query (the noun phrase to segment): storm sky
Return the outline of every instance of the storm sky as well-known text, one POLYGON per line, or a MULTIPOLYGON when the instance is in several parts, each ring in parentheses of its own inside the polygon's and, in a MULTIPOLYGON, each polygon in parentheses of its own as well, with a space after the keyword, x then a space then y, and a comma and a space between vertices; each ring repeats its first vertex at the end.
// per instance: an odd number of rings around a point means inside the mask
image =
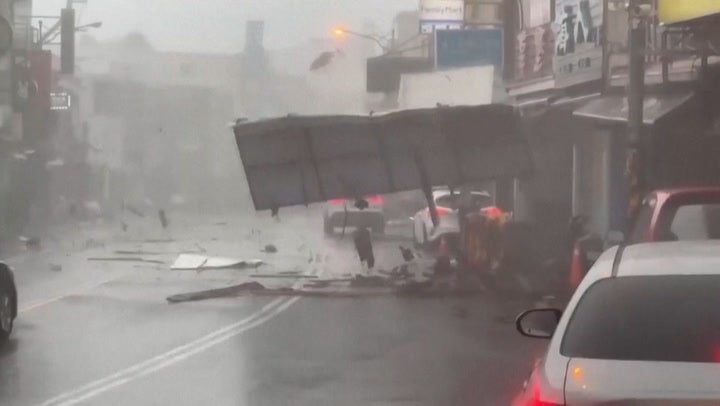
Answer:
MULTIPOLYGON (((86 0, 87 4, 77 4, 78 16, 78 25, 102 21, 104 26, 98 30, 93 30, 92 35, 101 40, 118 38, 129 32, 138 31, 144 33, 155 47, 162 50, 194 52, 233 53, 241 50, 244 42, 244 22, 250 19, 261 19, 266 21, 266 47, 271 48, 285 48, 309 39, 328 36, 333 27, 339 25, 358 30, 367 22, 372 22, 382 34, 390 33, 393 16, 399 11, 417 9, 418 0, 86 0)), ((57 15, 67 0, 34 0, 34 15, 57 15)))

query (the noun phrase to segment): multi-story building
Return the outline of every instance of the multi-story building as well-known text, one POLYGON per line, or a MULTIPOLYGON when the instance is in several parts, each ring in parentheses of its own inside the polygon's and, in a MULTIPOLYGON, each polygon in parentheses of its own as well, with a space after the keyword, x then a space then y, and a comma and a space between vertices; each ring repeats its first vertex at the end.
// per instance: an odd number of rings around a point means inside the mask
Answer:
MULTIPOLYGON (((536 173, 523 183, 538 218, 551 216, 561 219, 576 215, 589 216, 593 232, 603 235, 614 230, 624 231, 628 202, 625 173, 627 150, 628 16, 624 1, 604 0, 509 0, 504 2, 505 38, 512 43, 514 57, 506 59, 506 85, 526 118, 536 161, 536 173)), ((699 90, 717 89, 713 67, 716 45, 720 40, 717 12, 708 3, 682 0, 653 0, 644 2, 647 6, 645 97, 642 149, 648 154, 642 168, 649 188, 717 182, 716 159, 705 151, 714 151, 713 137, 707 136, 716 120, 709 108, 699 107, 717 105, 717 92, 699 90)))

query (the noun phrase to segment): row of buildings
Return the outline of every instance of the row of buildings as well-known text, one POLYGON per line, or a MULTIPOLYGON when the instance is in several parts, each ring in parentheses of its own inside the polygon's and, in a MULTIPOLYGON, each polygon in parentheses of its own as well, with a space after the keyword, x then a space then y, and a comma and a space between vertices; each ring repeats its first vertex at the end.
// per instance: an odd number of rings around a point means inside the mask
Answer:
POLYGON ((254 118, 292 114, 318 114, 329 109, 350 113, 366 112, 363 81, 362 63, 372 50, 364 44, 345 53, 332 66, 320 72, 309 72, 309 66, 316 55, 339 46, 332 38, 314 40, 288 49, 269 51, 263 46, 264 24, 255 20, 237 28, 246 30, 245 47, 234 54, 166 52, 153 48, 142 34, 132 34, 114 41, 98 42, 88 35, 77 38, 73 74, 62 73, 62 57, 37 18, 32 16, 32 0, 0 0, 0 13, 13 29, 12 48, 0 57, 0 237, 12 237, 30 228, 67 220, 69 212, 81 215, 85 205, 110 216, 129 204, 147 210, 171 207, 202 212, 230 210, 250 206, 249 197, 244 194, 243 178, 230 125, 237 117, 254 118))
MULTIPOLYGON (((548 226, 565 224, 574 215, 588 216, 592 231, 603 236, 612 231, 625 231, 628 197, 626 173, 628 100, 627 96, 629 59, 627 1, 607 0, 421 0, 419 10, 398 15, 395 24, 395 50, 367 61, 367 91, 385 94, 383 109, 401 108, 410 77, 420 75, 444 76, 469 67, 494 67, 494 76, 486 81, 485 90, 473 84, 478 103, 486 103, 488 91, 493 102, 513 103, 520 110, 533 153, 535 172, 524 179, 498 180, 498 199, 519 216, 548 226)), ((679 0, 645 0, 636 2, 646 25, 644 119, 641 142, 646 157, 642 169, 649 189, 720 182, 717 154, 720 143, 718 52, 720 44, 720 4, 711 1, 679 0)), ((441 88, 433 89, 442 98, 441 88)))

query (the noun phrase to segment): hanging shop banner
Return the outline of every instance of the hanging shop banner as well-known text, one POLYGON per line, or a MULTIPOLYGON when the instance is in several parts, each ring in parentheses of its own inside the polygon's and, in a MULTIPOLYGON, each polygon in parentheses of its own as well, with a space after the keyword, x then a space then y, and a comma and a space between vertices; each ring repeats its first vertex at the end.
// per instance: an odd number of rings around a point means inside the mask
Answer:
POLYGON ((720 1, 716 0, 659 0, 658 7, 658 14, 660 22, 664 24, 672 24, 684 22, 720 13, 720 1))
POLYGON ((453 30, 454 29, 462 29, 464 18, 464 0, 421 0, 419 13, 420 27, 420 33, 431 33, 437 29, 453 30))
POLYGON ((603 0, 556 0, 556 18, 555 22, 556 36, 554 64, 554 73, 557 87, 567 87, 602 78, 602 52, 601 37, 603 21, 603 0))

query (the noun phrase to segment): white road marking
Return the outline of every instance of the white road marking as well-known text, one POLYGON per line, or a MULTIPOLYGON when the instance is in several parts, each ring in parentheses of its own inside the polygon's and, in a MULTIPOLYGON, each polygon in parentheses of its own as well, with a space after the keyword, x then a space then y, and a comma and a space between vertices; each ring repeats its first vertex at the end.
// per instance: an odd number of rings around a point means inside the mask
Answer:
POLYGON ((204 351, 231 338, 241 334, 266 322, 281 313, 297 301, 299 297, 279 298, 264 306, 261 310, 238 322, 211 333, 196 340, 119 371, 113 374, 59 395, 42 403, 42 406, 70 406, 92 398, 105 392, 172 365, 204 351))
POLYGON ((20 307, 18 311, 20 313, 24 313, 32 310, 63 299, 72 296, 78 295, 97 288, 114 281, 120 278, 109 278, 109 279, 96 283, 88 284, 84 285, 77 289, 70 292, 59 295, 48 299, 44 299, 32 301, 20 307))

